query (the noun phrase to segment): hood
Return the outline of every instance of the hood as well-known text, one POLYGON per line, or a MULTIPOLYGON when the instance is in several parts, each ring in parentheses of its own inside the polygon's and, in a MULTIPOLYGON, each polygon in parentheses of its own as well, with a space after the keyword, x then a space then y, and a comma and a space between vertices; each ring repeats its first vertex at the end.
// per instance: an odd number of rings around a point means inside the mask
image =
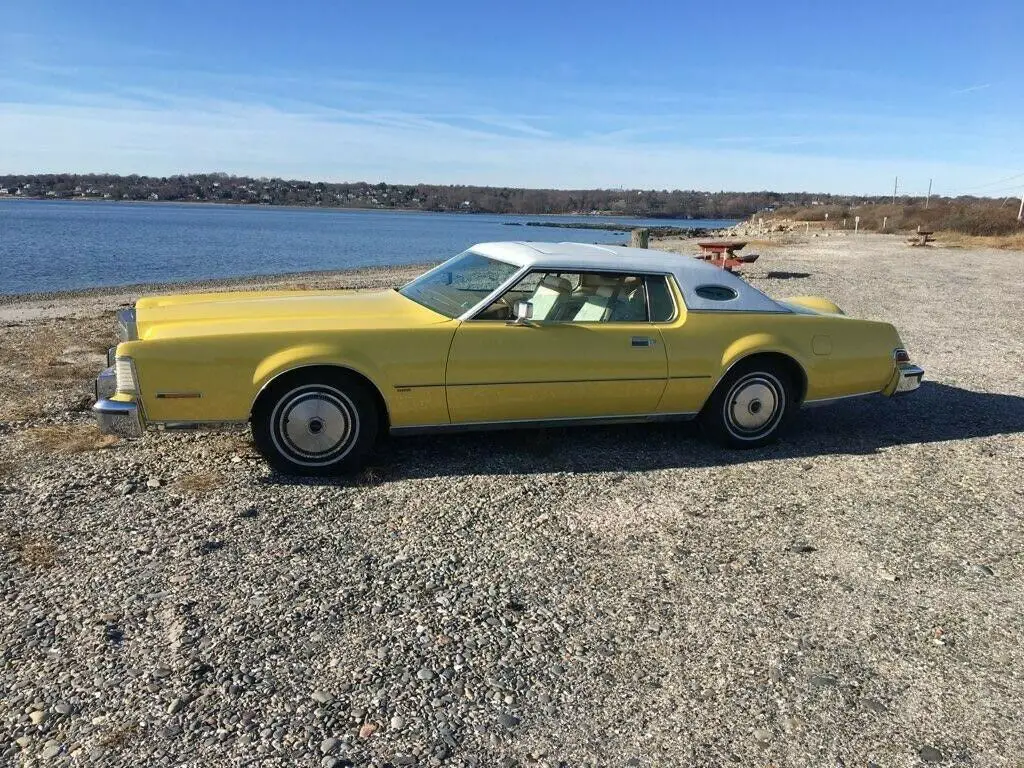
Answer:
POLYGON ((136 319, 139 339, 148 339, 184 336, 217 335, 259 331, 333 330, 408 327, 442 323, 450 320, 406 298, 396 291, 307 291, 299 290, 189 294, 143 297, 136 304, 136 319))

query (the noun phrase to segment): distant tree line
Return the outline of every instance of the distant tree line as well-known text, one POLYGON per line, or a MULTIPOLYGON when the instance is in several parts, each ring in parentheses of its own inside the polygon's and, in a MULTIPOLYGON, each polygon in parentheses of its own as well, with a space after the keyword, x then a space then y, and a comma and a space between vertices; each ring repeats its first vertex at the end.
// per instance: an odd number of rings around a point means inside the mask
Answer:
POLYGON ((805 193, 751 192, 706 192, 691 190, 639 190, 609 189, 569 190, 422 184, 408 185, 360 182, 336 183, 232 176, 222 173, 209 173, 154 177, 133 175, 79 174, 0 175, 0 196, 69 199, 143 200, 388 209, 504 214, 599 214, 657 218, 684 218, 741 219, 763 211, 772 211, 780 207, 845 206, 876 204, 889 199, 884 197, 863 197, 805 193))

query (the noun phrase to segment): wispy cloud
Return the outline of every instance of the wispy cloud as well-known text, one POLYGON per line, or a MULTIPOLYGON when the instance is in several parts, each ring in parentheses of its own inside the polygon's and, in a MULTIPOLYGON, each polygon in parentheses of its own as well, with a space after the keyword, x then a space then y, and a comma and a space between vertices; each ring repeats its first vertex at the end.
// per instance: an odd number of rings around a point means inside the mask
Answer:
POLYGON ((984 83, 953 90, 951 91, 951 95, 956 95, 969 93, 984 90, 992 87, 992 83, 984 83))
MULTIPOLYGON (((695 146, 667 140, 611 143, 604 139, 475 130, 415 114, 345 114, 336 110, 292 112, 263 105, 224 101, 178 103, 168 107, 127 106, 119 98, 91 106, 1 103, 0 145, 8 149, 0 160, 0 172, 91 171, 136 172, 158 174, 218 170, 231 173, 320 179, 484 184, 553 187, 612 187, 621 185, 656 188, 739 189, 816 189, 858 193, 877 192, 895 167, 890 159, 864 160, 831 156, 812 157, 757 148, 695 146)), ((900 161, 901 178, 933 176, 950 180, 994 177, 1000 172, 989 167, 900 161)))

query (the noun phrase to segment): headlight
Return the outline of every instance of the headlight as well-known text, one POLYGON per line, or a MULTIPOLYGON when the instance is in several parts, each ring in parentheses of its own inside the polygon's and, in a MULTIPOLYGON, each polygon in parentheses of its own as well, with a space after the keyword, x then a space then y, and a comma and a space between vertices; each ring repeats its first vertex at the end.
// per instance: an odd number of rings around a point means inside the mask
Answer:
POLYGON ((117 333, 120 341, 132 341, 138 339, 136 316, 136 310, 132 308, 130 309, 124 309, 117 312, 117 333))
POLYGON ((125 357, 117 357, 115 362, 116 388, 118 393, 134 394, 137 390, 132 359, 125 357))

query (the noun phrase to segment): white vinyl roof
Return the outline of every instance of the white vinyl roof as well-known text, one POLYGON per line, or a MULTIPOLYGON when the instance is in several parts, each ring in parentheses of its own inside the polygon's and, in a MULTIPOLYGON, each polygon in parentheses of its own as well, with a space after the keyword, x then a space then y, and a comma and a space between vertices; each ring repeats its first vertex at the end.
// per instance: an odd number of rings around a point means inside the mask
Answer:
POLYGON ((689 310, 775 312, 788 313, 792 311, 775 301, 734 274, 692 257, 664 251, 617 246, 575 243, 517 242, 490 242, 472 246, 471 250, 484 256, 524 267, 570 272, 591 271, 673 274, 689 310), (729 287, 736 292, 736 298, 726 301, 703 298, 696 293, 697 288, 704 285, 729 287))

